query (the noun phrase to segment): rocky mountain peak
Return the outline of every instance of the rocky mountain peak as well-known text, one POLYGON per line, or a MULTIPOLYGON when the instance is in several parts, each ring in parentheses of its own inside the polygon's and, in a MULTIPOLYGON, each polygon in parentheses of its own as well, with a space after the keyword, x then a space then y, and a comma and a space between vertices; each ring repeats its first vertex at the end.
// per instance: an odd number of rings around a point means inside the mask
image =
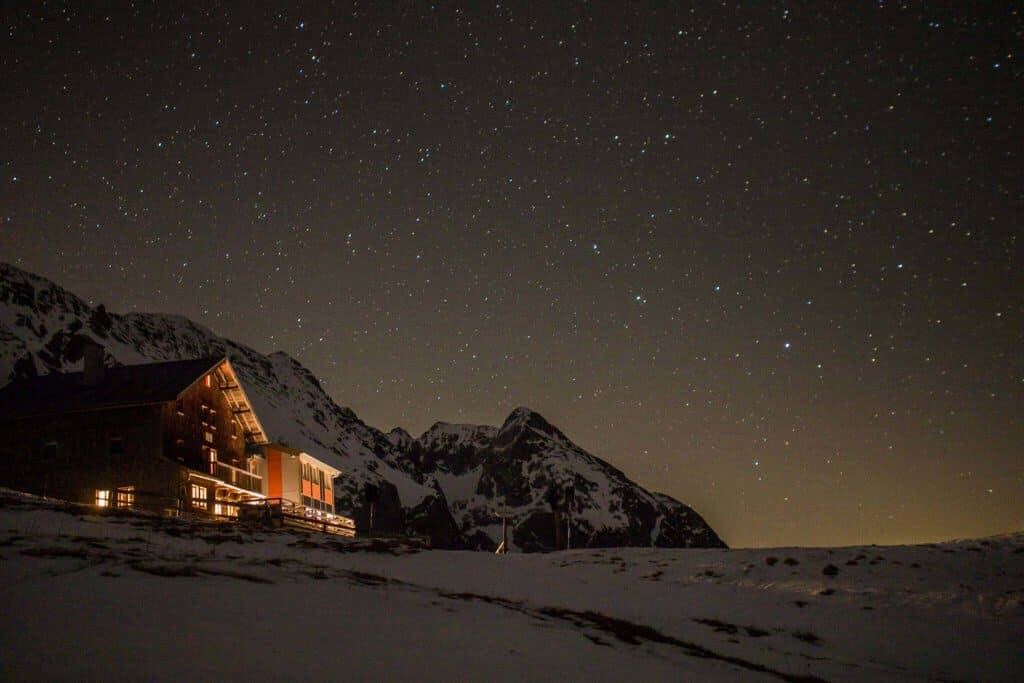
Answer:
POLYGON ((416 440, 423 445, 443 443, 449 446, 489 442, 498 430, 494 427, 483 425, 452 423, 440 421, 435 423, 416 440))
POLYGON ((407 451, 414 440, 412 436, 404 429, 400 427, 395 427, 386 434, 386 438, 401 451, 407 451))
POLYGON ((548 422, 542 415, 525 406, 521 406, 514 409, 505 420, 495 437, 495 446, 500 447, 509 445, 523 437, 538 434, 554 440, 567 443, 568 439, 558 428, 548 422))

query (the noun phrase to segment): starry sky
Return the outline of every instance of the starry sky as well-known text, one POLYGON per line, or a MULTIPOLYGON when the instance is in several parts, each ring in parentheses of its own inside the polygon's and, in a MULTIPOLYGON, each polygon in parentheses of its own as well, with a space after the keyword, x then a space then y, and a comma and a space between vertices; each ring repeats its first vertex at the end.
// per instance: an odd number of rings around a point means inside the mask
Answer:
POLYGON ((513 407, 526 404, 640 483, 693 505, 732 546, 916 542, 1024 529, 1024 284, 1018 228, 1024 205, 1022 15, 1011 3, 424 3, 315 3, 3 3, 0 258, 38 273, 111 310, 180 313, 263 352, 285 350, 311 369, 337 401, 384 430, 400 424, 415 435, 437 421, 499 424, 513 407))

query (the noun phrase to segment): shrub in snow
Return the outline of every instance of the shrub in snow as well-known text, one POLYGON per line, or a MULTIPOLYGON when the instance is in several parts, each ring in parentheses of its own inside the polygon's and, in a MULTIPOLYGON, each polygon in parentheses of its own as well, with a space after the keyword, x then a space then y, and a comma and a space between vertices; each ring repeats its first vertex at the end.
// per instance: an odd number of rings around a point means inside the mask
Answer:
POLYGON ((817 644, 821 639, 815 634, 811 632, 807 631, 794 631, 793 633, 794 637, 805 642, 813 644, 817 644))

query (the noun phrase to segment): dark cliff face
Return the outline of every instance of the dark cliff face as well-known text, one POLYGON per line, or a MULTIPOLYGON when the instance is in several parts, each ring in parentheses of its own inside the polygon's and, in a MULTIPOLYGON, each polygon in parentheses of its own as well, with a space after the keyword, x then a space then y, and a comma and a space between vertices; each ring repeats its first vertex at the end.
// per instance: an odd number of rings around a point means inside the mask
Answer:
POLYGON ((400 428, 384 434, 333 401, 313 374, 282 351, 264 355, 182 317, 156 314, 118 314, 88 303, 51 282, 6 264, 0 264, 0 384, 20 376, 80 370, 83 343, 90 338, 105 346, 107 365, 126 364, 215 356, 229 356, 270 438, 308 452, 343 470, 335 485, 338 511, 353 517, 365 529, 369 518, 365 494, 367 484, 377 486, 382 495, 375 507, 375 529, 429 535, 436 546, 493 549, 501 539, 499 514, 508 514, 512 547, 524 550, 545 550, 566 547, 630 545, 672 547, 718 547, 724 544, 697 513, 670 497, 646 491, 615 468, 575 445, 556 427, 529 408, 516 408, 499 427, 437 423, 416 439, 400 428))

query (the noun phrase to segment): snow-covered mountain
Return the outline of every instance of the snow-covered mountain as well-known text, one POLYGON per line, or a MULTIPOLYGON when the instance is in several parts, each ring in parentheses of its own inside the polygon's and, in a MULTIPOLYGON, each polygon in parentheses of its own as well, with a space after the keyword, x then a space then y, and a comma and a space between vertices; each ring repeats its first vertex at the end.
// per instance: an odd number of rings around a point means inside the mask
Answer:
POLYGON ((427 534, 440 546, 492 548, 500 541, 501 525, 497 513, 508 514, 512 526, 511 545, 528 551, 572 546, 654 545, 663 547, 720 546, 722 542, 698 514, 670 497, 646 491, 615 468, 582 450, 536 413, 522 407, 514 411, 501 427, 436 424, 416 440, 399 428, 386 434, 362 422, 351 409, 338 406, 306 368, 282 351, 264 355, 178 315, 109 313, 102 304, 94 307, 50 281, 7 264, 0 264, 0 385, 16 378, 46 373, 80 371, 83 339, 92 338, 105 346, 108 364, 129 364, 226 355, 238 373, 269 438, 309 452, 342 470, 335 495, 338 508, 363 523, 367 515, 363 495, 366 484, 376 484, 381 492, 374 519, 376 526, 427 534), (568 486, 574 493, 566 502, 568 486))
POLYGON ((500 427, 437 423, 407 447, 408 458, 428 480, 443 491, 462 534, 471 546, 490 549, 500 541, 501 526, 496 514, 508 515, 515 522, 510 541, 514 547, 532 551, 565 546, 583 547, 608 546, 711 547, 722 546, 721 540, 696 512, 668 496, 651 493, 629 480, 622 472, 583 450, 537 413, 521 406, 512 412, 500 427))

